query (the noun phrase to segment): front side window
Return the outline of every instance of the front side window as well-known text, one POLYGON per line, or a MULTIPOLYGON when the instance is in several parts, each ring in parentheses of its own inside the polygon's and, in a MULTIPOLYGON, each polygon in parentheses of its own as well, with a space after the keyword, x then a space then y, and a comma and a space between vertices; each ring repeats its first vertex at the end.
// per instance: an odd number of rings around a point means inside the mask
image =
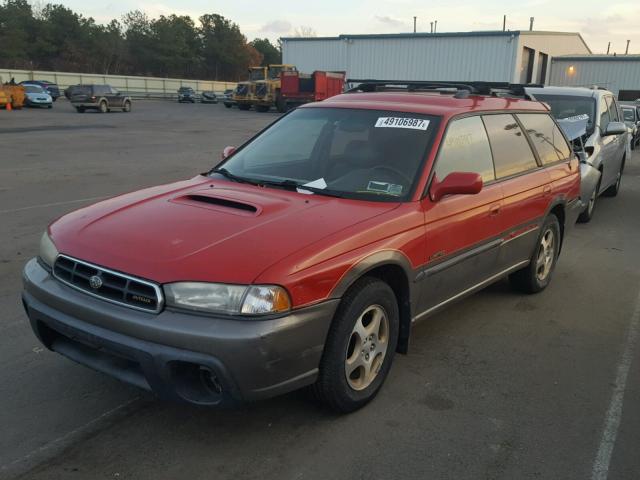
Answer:
POLYGON ((515 118, 510 114, 498 114, 494 115, 484 115, 483 118, 487 131, 493 154, 496 176, 498 178, 503 178, 518 174, 537 167, 537 162, 526 138, 515 118))
POLYGON ((210 174, 224 175, 235 180, 253 182, 267 187, 295 189, 309 183, 313 193, 377 201, 396 201, 408 199, 416 183, 439 123, 439 117, 420 114, 388 111, 332 108, 301 108, 285 116, 235 153, 210 174))
POLYGON ((535 148, 542 163, 546 165, 562 160, 567 160, 570 155, 570 148, 561 132, 551 117, 546 114, 518 114, 517 117, 523 125, 531 140, 535 148))
POLYGON ((484 183, 495 180, 495 175, 491 151, 486 131, 480 115, 452 121, 447 130, 446 135, 441 145, 435 169, 436 176, 441 181, 451 172, 472 172, 480 174, 484 183))
POLYGON ((607 106, 608 108, 610 121, 614 121, 616 122, 620 121, 617 105, 612 97, 606 97, 607 106))
POLYGON ((604 132, 611 120, 610 121, 609 109, 606 102, 603 97, 599 107, 600 125, 600 129, 604 132))

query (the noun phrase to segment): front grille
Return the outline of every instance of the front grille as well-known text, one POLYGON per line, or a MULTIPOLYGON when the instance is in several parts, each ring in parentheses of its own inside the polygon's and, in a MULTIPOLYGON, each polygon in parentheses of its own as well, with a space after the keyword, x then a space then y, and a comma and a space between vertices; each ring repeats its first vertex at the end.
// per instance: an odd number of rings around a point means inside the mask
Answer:
POLYGON ((256 95, 262 97, 266 95, 267 91, 267 86, 263 84, 256 86, 256 95))
POLYGON ((54 263, 53 274, 60 281, 72 287, 98 298, 139 310, 157 313, 163 308, 163 297, 160 287, 154 283, 139 279, 60 254, 54 263))
POLYGON ((248 94, 249 87, 247 86, 249 85, 239 85, 236 90, 237 95, 239 95, 244 96, 248 94))

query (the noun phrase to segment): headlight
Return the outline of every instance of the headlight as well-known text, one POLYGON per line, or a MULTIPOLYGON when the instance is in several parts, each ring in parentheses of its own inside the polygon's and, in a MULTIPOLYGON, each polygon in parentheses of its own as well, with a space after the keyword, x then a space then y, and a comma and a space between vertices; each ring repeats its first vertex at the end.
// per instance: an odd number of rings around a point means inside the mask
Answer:
POLYGON ((288 311, 291 307, 290 297, 284 288, 277 286, 252 286, 221 284, 198 282, 181 282, 164 285, 166 305, 180 308, 203 312, 233 314, 256 315, 288 311))
POLYGON ((52 267, 59 252, 50 238, 47 232, 45 231, 42 236, 40 242, 39 256, 42 261, 49 266, 52 267))

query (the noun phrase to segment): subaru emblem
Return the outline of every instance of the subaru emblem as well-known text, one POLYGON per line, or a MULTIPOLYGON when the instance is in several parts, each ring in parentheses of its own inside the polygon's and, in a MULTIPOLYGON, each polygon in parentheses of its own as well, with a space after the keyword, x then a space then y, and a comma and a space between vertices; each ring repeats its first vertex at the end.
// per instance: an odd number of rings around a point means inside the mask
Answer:
POLYGON ((90 277, 89 282, 91 288, 95 290, 99 289, 103 284, 101 277, 97 275, 94 275, 90 277))

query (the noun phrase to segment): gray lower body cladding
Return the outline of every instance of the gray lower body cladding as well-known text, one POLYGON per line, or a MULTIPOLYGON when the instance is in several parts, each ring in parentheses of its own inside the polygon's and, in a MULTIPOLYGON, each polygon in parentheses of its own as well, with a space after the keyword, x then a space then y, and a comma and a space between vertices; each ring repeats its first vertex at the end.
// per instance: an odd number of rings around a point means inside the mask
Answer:
POLYGON ((164 399, 180 400, 198 404, 213 405, 266 398, 297 389, 315 381, 328 329, 339 301, 331 300, 291 312, 285 316, 258 320, 224 318, 189 314, 165 309, 158 316, 111 304, 79 292, 58 281, 34 258, 25 267, 23 274, 24 289, 23 301, 34 332, 46 347, 80 363, 134 385, 154 392, 164 399))

